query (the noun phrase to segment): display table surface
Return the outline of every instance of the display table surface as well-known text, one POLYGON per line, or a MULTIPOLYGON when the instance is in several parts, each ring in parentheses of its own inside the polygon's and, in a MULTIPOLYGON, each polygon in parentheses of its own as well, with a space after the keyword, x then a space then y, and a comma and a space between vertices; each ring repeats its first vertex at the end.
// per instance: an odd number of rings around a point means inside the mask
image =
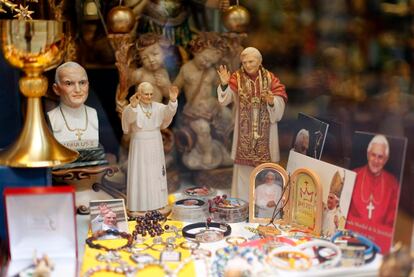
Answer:
MULTIPOLYGON (((271 274, 266 276, 302 276, 306 273, 306 276, 344 276, 348 275, 357 276, 377 276, 382 259, 381 255, 377 255, 376 259, 372 262, 364 266, 348 268, 342 267, 327 269, 312 269, 305 271, 287 271, 276 269, 272 269, 271 274)), ((96 255, 107 252, 90 248, 83 243, 88 233, 84 230, 79 239, 80 249, 84 248, 84 252, 81 258, 81 277, 90 268, 99 264, 105 264, 96 260, 96 255)), ((198 260, 183 267, 177 276, 207 276, 211 274, 206 267, 205 261, 198 260)), ((248 238, 255 235, 245 227, 257 227, 257 224, 249 223, 231 223, 232 231, 231 236, 240 236, 248 238)), ((229 246, 223 239, 222 241, 211 243, 202 243, 199 248, 211 250, 213 255, 210 262, 214 260, 214 254, 217 249, 229 246)), ((140 271, 134 276, 163 276, 164 274, 160 268, 154 267, 150 267, 140 271)), ((125 240, 100 240, 99 243, 109 247, 117 247, 125 243, 125 240)), ((132 265, 137 265, 129 259, 129 253, 121 251, 122 259, 132 265)), ((187 258, 190 254, 189 250, 184 250, 179 247, 176 250, 181 252, 181 260, 187 258)), ((185 226, 188 223, 168 220, 166 224, 173 225, 179 227, 185 226)), ((158 259, 161 253, 153 250, 147 250, 143 253, 147 253, 158 259)), ((93 274, 93 276, 119 276, 119 274, 104 272, 93 274)), ((166 263, 172 271, 177 267, 179 263, 173 262, 166 263)), ((146 242, 152 244, 152 238, 148 236, 146 242)), ((177 239, 177 244, 185 240, 184 238, 177 239)), ((163 238, 171 236, 170 232, 162 236, 163 238)), ((135 222, 130 222, 131 232, 135 222)), ((85 221, 81 225, 85 226, 85 221)))

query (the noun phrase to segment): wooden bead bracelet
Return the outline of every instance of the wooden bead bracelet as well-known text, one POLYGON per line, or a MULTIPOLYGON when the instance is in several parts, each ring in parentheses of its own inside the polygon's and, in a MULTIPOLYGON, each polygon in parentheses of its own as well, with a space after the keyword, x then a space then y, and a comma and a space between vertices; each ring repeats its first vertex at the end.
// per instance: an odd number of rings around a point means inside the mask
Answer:
POLYGON ((100 230, 96 232, 95 231, 92 236, 86 239, 86 244, 91 248, 108 251, 118 251, 122 249, 131 247, 131 246, 133 242, 133 237, 131 234, 124 232, 120 232, 116 230, 100 230), (122 238, 127 240, 126 244, 116 248, 110 248, 100 244, 95 243, 92 241, 96 240, 105 235, 109 235, 118 236, 122 238))

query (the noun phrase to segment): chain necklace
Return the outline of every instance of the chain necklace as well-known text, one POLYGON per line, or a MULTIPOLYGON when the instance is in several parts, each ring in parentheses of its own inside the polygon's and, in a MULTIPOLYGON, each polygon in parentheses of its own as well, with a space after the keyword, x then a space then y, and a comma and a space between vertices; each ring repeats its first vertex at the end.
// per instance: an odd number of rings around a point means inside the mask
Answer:
POLYGON ((377 200, 372 191, 372 189, 369 189, 368 193, 368 197, 366 197, 367 195, 366 190, 366 186, 365 182, 367 171, 369 169, 365 168, 363 174, 362 180, 361 195, 361 199, 363 203, 367 203, 372 201, 375 205, 376 205, 380 204, 383 198, 384 194, 384 184, 383 175, 381 171, 380 184, 380 191, 376 191, 376 193, 374 194, 378 195, 377 192, 380 192, 379 197, 378 196, 377 200))
POLYGON ((149 109, 145 110, 143 106, 142 106, 140 102, 139 105, 140 106, 142 111, 148 119, 150 119, 152 115, 152 102, 149 106, 149 109))
POLYGON ((364 204, 368 204, 366 208, 368 212, 368 219, 371 219, 373 215, 373 212, 378 204, 380 204, 382 200, 384 191, 384 183, 382 171, 381 174, 381 185, 380 183, 381 188, 381 192, 379 200, 375 200, 374 194, 370 188, 369 195, 369 199, 364 198, 365 195, 364 190, 365 186, 366 186, 365 182, 365 178, 367 173, 368 168, 365 168, 362 182, 361 193, 361 200, 362 200, 364 204))
POLYGON ((83 129, 79 128, 70 128, 69 124, 68 123, 61 107, 60 105, 59 108, 60 111, 66 126, 69 131, 74 132, 80 142, 82 134, 87 130, 88 124, 88 114, 86 108, 86 106, 84 106, 86 120, 85 118, 85 126, 83 129))

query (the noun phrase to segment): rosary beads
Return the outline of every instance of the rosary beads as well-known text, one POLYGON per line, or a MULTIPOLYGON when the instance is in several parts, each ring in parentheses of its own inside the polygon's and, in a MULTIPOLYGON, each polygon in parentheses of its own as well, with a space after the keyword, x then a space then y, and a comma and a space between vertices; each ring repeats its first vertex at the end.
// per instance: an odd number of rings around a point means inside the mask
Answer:
POLYGON ((152 237, 163 235, 164 231, 169 229, 169 225, 165 225, 163 229, 160 223, 161 222, 163 222, 167 219, 158 211, 149 211, 151 212, 147 212, 144 216, 138 216, 136 219, 136 223, 135 230, 131 233, 136 240, 138 235, 142 235, 144 237, 148 234, 152 237))

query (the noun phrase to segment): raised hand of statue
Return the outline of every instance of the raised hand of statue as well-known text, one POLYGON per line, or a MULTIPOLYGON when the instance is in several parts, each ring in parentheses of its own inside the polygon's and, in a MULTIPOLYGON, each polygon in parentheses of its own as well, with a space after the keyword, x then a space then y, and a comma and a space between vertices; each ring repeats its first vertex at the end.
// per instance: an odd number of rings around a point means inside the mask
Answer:
POLYGON ((275 201, 271 200, 273 201, 269 201, 267 204, 267 207, 272 208, 270 207, 275 207, 276 205, 275 201))
POLYGON ((140 99, 139 100, 139 95, 140 94, 136 93, 135 94, 131 96, 129 100, 132 107, 135 108, 136 108, 138 104, 140 99))
POLYGON ((112 210, 106 205, 108 204, 104 203, 101 203, 99 206, 99 211, 101 216, 103 217, 110 211, 112 210))
POLYGON ((179 90, 180 89, 176 86, 170 86, 169 91, 169 97, 171 102, 176 102, 178 96, 179 90))
POLYGON ((218 70, 217 71, 218 74, 220 79, 221 85, 227 85, 230 79, 231 74, 229 70, 228 70, 226 65, 220 65, 218 70))
POLYGON ((154 73, 154 75, 153 75, 155 79, 155 85, 159 87, 168 87, 171 83, 169 79, 165 76, 162 76, 164 75, 158 73, 154 73))
POLYGON ((274 102, 274 96, 271 92, 268 92, 267 96, 266 94, 266 100, 269 105, 273 106, 274 102))

